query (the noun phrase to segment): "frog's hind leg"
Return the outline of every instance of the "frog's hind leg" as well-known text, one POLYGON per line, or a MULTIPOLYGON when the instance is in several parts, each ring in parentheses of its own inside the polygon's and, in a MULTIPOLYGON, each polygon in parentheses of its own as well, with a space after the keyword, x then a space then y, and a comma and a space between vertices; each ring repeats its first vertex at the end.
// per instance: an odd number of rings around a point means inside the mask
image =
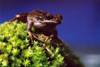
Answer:
POLYGON ((48 47, 46 47, 46 42, 48 41, 49 37, 47 37, 43 45, 43 46, 50 54, 54 55, 48 47))
POLYGON ((14 20, 15 22, 16 18, 16 17, 15 17, 7 23, 10 25, 14 20))
POLYGON ((35 38, 40 41, 42 42, 46 42, 42 39, 39 38, 42 37, 47 38, 45 37, 40 34, 35 34, 34 32, 34 38, 35 38), (37 37, 36 38, 36 36, 37 36, 37 37))
POLYGON ((47 37, 43 45, 44 49, 46 46, 46 42, 48 41, 49 37, 47 37))

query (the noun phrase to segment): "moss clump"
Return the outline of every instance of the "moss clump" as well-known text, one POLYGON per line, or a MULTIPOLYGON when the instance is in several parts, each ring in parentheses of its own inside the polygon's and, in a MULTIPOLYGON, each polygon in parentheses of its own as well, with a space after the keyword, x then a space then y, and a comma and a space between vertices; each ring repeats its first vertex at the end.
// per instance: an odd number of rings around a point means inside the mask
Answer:
MULTIPOLYGON (((16 22, 11 23, 13 24, 8 25, 8 22, 6 22, 0 25, 0 67, 24 67, 22 66, 27 67, 84 67, 84 66, 81 62, 79 58, 80 57, 78 57, 74 54, 73 53, 66 44, 63 43, 63 44, 60 48, 58 44, 53 42, 52 45, 52 47, 50 47, 49 42, 49 40, 46 44, 46 46, 55 54, 53 55, 51 54, 42 47, 44 45, 42 45, 43 43, 39 41, 34 40, 34 45, 30 44, 30 38, 28 34, 26 28, 27 30, 27 24, 25 23, 21 23, 17 24, 16 22)), ((34 31, 35 31, 34 27, 33 30, 34 31)))

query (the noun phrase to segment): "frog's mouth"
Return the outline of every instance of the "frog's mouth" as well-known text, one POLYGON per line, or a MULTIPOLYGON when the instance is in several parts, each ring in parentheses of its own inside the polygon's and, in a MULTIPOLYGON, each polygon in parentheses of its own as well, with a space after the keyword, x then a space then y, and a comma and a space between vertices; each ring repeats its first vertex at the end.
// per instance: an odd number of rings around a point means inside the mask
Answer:
POLYGON ((59 20, 44 20, 39 22, 42 22, 40 23, 51 24, 59 24, 63 23, 59 20))
POLYGON ((55 21, 49 20, 44 20, 39 22, 48 23, 55 23, 55 21))

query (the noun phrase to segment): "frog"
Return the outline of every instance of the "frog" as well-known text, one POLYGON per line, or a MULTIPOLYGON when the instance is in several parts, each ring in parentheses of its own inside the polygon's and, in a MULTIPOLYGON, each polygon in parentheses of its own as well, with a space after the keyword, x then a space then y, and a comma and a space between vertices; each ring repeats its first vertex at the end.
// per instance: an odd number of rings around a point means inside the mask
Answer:
POLYGON ((31 39, 31 44, 34 44, 34 39, 35 39, 39 40, 43 42, 43 47, 52 54, 54 54, 49 50, 50 49, 46 47, 46 43, 49 39, 50 40, 50 47, 52 45, 51 42, 54 40, 58 41, 60 46, 62 45, 62 43, 61 39, 58 38, 58 32, 56 28, 56 26, 62 23, 62 20, 63 18, 61 14, 53 15, 50 13, 40 10, 36 10, 38 9, 31 11, 33 12, 27 13, 21 13, 16 15, 13 19, 8 22, 9 26, 13 21, 17 21, 15 22, 20 21, 24 23, 27 23, 27 31, 31 39), (36 36, 41 36, 40 33, 44 33, 43 34, 45 38, 45 40, 40 39, 36 36), (37 30, 34 32, 32 31, 32 27, 33 27, 37 30), (37 31, 41 32, 38 34, 37 31))
POLYGON ((19 21, 20 22, 27 23, 27 17, 28 13, 20 13, 16 15, 15 16, 15 17, 8 22, 9 26, 13 21, 17 22, 19 21))
POLYGON ((56 28, 56 26, 62 23, 61 21, 63 18, 61 14, 53 15, 47 12, 40 10, 36 10, 38 9, 34 10, 28 14, 27 19, 27 30, 29 35, 30 35, 32 43, 34 43, 33 40, 33 38, 35 38, 39 40, 41 39, 39 39, 37 38, 34 32, 33 33, 31 29, 33 28, 31 27, 35 27, 37 31, 38 30, 42 32, 47 35, 46 40, 45 41, 41 40, 42 41, 44 42, 43 47, 46 48, 46 43, 49 39, 50 41, 50 46, 51 44, 52 39, 53 40, 57 40, 58 41, 60 46, 62 45, 62 41, 58 38, 58 32, 56 28))

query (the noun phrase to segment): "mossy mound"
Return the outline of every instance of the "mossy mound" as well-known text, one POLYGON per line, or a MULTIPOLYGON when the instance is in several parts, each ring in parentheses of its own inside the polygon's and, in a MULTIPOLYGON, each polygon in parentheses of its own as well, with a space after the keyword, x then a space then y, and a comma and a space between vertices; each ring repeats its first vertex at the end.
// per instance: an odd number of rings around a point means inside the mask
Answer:
MULTIPOLYGON (((0 25, 0 67, 84 67, 84 66, 81 62, 79 58, 80 57, 78 57, 74 54, 73 53, 65 43, 64 42, 62 46, 59 46, 57 43, 53 43, 51 48, 49 42, 49 40, 46 44, 47 47, 52 51, 54 55, 50 54, 47 50, 42 47, 43 45, 44 44, 40 41, 38 41, 34 40, 34 45, 30 44, 30 38, 28 34, 26 28, 27 30, 27 25, 26 23, 22 23, 16 24, 18 23, 14 22, 9 25, 8 26, 8 22, 6 22, 0 25)), ((34 31, 35 31, 34 27, 33 30, 34 31)))

